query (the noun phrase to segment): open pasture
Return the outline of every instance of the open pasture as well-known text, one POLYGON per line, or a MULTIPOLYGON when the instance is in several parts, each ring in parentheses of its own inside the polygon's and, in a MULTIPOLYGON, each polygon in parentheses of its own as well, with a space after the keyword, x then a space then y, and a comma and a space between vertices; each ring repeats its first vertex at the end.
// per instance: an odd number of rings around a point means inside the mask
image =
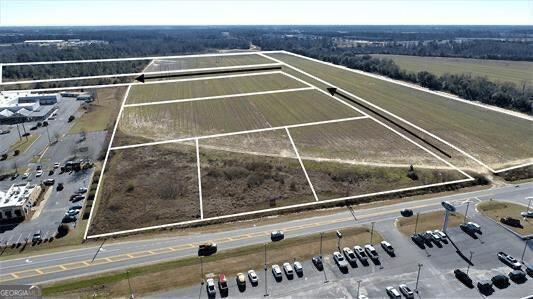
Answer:
POLYGON ((473 76, 486 77, 490 80, 496 82, 510 82, 515 84, 520 87, 524 84, 527 86, 533 86, 533 62, 479 59, 452 58, 446 57, 428 57, 401 55, 372 54, 372 57, 384 59, 391 59, 402 69, 414 72, 427 71, 436 75, 451 74, 469 74, 473 76))
POLYGON ((286 53, 268 53, 264 55, 280 60, 358 96, 430 132, 456 146, 492 168, 497 169, 533 162, 533 121, 484 108, 376 78, 286 53))

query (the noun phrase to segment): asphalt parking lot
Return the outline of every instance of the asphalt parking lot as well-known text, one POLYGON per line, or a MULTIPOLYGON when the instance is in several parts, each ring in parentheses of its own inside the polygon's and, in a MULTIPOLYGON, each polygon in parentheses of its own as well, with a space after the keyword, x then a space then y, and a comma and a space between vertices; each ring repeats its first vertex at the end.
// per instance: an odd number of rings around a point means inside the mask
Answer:
MULTIPOLYGON (((331 253, 325 254, 325 272, 329 282, 325 283, 324 273, 317 270, 309 260, 302 262, 305 275, 301 278, 296 277, 289 281, 284 274, 282 281, 276 282, 269 267, 267 273, 267 291, 270 297, 334 298, 357 298, 357 285, 360 280, 360 294, 372 298, 387 298, 385 287, 390 286, 397 288, 399 284, 405 284, 414 290, 418 271, 418 263, 422 264, 418 288, 419 292, 415 297, 466 298, 484 297, 476 287, 470 289, 454 277, 453 270, 458 268, 466 272, 468 264, 456 251, 451 243, 443 244, 442 248, 435 246, 423 250, 393 227, 394 220, 376 222, 375 228, 395 247, 396 257, 388 256, 379 245, 375 246, 380 256, 381 266, 370 263, 369 266, 363 266, 359 261, 357 267, 349 269, 348 273, 342 273, 333 261, 331 253)), ((448 234, 465 256, 469 257, 471 250, 473 266, 468 269, 475 286, 478 281, 489 279, 498 274, 506 275, 513 270, 498 260, 497 253, 502 250, 520 260, 524 249, 525 242, 498 225, 477 213, 471 203, 469 213, 469 220, 481 225, 483 233, 480 238, 474 239, 456 227, 448 230, 448 234)), ((255 270, 259 277, 259 284, 253 288, 247 280, 246 290, 241 291, 237 288, 235 277, 227 277, 229 286, 229 297, 263 297, 265 293, 265 273, 263 267, 255 270)), ((528 276, 528 280, 520 285, 512 281, 508 287, 500 289, 495 286, 491 298, 520 298, 533 294, 533 277, 528 276)), ((185 298, 196 297, 207 298, 206 287, 199 284, 193 287, 175 290, 153 295, 185 298)), ((525 252, 525 261, 533 262, 532 241, 525 252)), ((357 244, 341 244, 341 248, 347 246, 352 247, 357 244)), ((464 213, 466 204, 457 209, 464 213)), ((287 256, 287 262, 292 262, 292 258, 287 256)), ((204 269, 204 273, 209 273, 209 269, 204 269)), ((220 294, 217 287, 217 299, 220 294)))
MULTIPOLYGON (((59 170, 53 175, 49 177, 46 172, 41 178, 33 178, 34 174, 29 178, 32 183, 38 184, 43 179, 52 178, 56 180, 49 198, 33 209, 40 209, 41 211, 32 218, 25 221, 14 226, 8 224, 0 225, 0 244, 5 245, 10 245, 18 243, 24 243, 26 238, 31 239, 34 233, 40 231, 43 239, 46 239, 55 235, 65 213, 71 205, 83 205, 84 201, 80 201, 73 203, 69 201, 71 195, 81 187, 87 187, 90 178, 94 170, 91 169, 83 171, 68 173, 59 174, 59 170), (64 184, 64 190, 57 191, 57 184, 61 182, 64 184)), ((23 181, 19 178, 15 181, 8 180, 1 182, 0 188, 8 188, 10 184, 23 181)), ((69 224, 74 227, 77 222, 69 224)))

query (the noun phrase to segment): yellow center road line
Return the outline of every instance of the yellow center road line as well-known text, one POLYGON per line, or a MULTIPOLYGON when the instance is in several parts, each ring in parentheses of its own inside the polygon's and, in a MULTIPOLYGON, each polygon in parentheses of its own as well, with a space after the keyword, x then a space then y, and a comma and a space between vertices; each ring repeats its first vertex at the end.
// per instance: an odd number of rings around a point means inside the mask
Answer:
MULTIPOLYGON (((89 267, 128 260, 147 256, 151 256, 197 248, 198 243, 189 243, 176 246, 156 249, 146 250, 96 259, 93 261, 83 261, 45 267, 34 269, 13 272, 0 275, 0 282, 4 282, 21 278, 27 278, 70 270, 89 267), (8 276, 7 279, 3 277, 8 276)), ((291 227, 286 227, 281 230, 288 231, 292 231, 325 225, 338 223, 353 220, 353 216, 341 218, 332 219, 311 223, 298 225, 291 227)), ((242 235, 215 239, 216 243, 224 243, 264 236, 270 236, 270 230, 251 233, 247 233, 242 235)), ((382 211, 364 215, 357 218, 358 221, 364 219, 386 214, 393 214, 396 210, 390 211, 382 211)), ((426 207, 435 205, 435 202, 411 207, 413 209, 426 207)))

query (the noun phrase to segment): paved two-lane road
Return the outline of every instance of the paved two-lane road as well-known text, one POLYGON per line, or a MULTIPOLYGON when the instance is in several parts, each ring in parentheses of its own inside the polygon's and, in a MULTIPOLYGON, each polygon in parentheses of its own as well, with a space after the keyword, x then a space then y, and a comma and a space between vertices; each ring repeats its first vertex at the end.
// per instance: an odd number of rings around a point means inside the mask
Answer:
POLYGON ((373 222, 389 221, 399 216, 399 211, 407 207, 421 212, 431 210, 440 209, 440 202, 445 200, 460 204, 469 199, 476 198, 480 200, 497 199, 508 200, 527 204, 526 197, 533 195, 533 183, 525 183, 518 187, 508 186, 473 192, 395 204, 391 205, 355 211, 357 222, 349 211, 345 211, 329 215, 313 217, 260 226, 255 226, 252 221, 243 222, 243 227, 226 231, 195 234, 161 238, 150 238, 142 240, 106 243, 94 261, 92 260, 98 248, 97 243, 76 249, 54 253, 50 253, 18 258, 16 256, 2 257, 0 263, 0 283, 21 284, 38 284, 122 269, 195 255, 197 250, 197 244, 207 241, 215 241, 219 246, 219 250, 225 250, 253 244, 260 244, 269 241, 270 231, 277 229, 283 229, 288 237, 300 236, 352 226, 356 224, 363 224, 373 222))

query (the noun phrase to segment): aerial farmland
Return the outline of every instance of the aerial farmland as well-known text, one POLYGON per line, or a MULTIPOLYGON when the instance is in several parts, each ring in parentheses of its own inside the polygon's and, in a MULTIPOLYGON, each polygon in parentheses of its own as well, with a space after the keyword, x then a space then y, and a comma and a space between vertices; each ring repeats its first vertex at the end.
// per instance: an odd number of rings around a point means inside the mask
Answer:
MULTIPOLYGON (((104 178, 89 233, 93 236, 121 233, 167 226, 184 225, 274 213, 340 204, 347 202, 358 203, 402 193, 415 194, 453 189, 476 184, 476 178, 496 169, 530 162, 533 148, 526 136, 532 132, 528 120, 454 100, 307 59, 284 52, 166 60, 166 68, 186 74, 175 80, 149 80, 131 85, 124 100, 104 172, 104 178), (254 65, 259 67, 236 74, 198 74, 195 69, 247 68, 254 65), (341 88, 362 102, 357 105, 325 90, 332 86, 341 88), (138 213, 133 207, 145 204, 143 195, 150 194, 149 213, 138 213), (133 221, 110 221, 116 213, 129 216, 133 221), (521 138, 525 143, 510 147, 506 140, 521 138), (396 122, 378 112, 377 107, 396 117, 396 122), (118 177, 125 169, 131 169, 129 177, 118 177), (174 188, 162 188, 155 181, 174 188), (156 162, 153 157, 166 157, 156 162), (406 118, 407 125, 398 124, 406 118)), ((147 70, 162 62, 155 60, 148 66, 147 70)))

